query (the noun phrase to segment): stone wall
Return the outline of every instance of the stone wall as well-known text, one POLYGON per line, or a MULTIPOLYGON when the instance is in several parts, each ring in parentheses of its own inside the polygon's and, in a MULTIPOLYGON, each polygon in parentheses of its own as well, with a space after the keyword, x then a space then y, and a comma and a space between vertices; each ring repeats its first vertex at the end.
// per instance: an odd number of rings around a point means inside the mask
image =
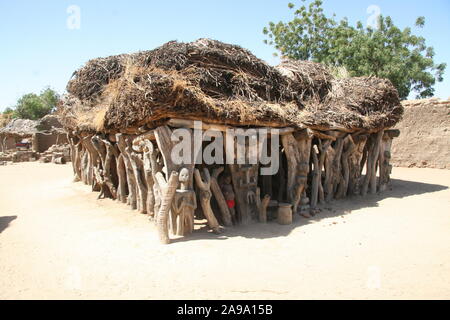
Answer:
POLYGON ((18 142, 22 139, 9 135, 0 135, 0 152, 5 152, 9 150, 15 150, 16 146, 16 142, 18 142))
POLYGON ((34 134, 33 139, 33 150, 40 153, 44 152, 50 148, 51 146, 56 145, 54 144, 60 145, 68 143, 67 138, 65 133, 51 132, 53 133, 45 133, 39 132, 34 134))

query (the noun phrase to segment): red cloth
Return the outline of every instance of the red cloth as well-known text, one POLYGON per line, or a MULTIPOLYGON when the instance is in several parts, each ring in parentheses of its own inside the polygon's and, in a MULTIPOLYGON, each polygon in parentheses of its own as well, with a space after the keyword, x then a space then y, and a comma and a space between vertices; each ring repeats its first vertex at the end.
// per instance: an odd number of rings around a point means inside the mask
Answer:
POLYGON ((228 207, 231 209, 235 207, 235 200, 226 200, 228 207))

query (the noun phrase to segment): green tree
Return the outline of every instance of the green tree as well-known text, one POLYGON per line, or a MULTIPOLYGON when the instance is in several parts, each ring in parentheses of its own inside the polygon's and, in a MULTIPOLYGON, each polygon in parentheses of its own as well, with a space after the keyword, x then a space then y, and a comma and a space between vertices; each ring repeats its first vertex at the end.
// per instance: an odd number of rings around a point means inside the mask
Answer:
POLYGON ((3 115, 7 116, 5 115, 7 115, 11 117, 14 115, 14 110, 10 107, 8 107, 3 111, 3 115))
POLYGON ((19 118, 36 120, 41 118, 55 110, 57 103, 59 99, 59 95, 53 90, 49 88, 47 88, 38 95, 33 93, 23 95, 18 101, 14 109, 14 116, 19 118))
MULTIPOLYGON (((350 76, 374 76, 389 79, 397 88, 402 99, 406 99, 411 92, 417 92, 417 98, 423 98, 433 96, 435 83, 443 80, 443 75, 446 67, 445 63, 436 64, 433 59, 435 54, 432 47, 427 47, 424 38, 413 34, 409 27, 402 30, 394 25, 391 17, 379 16, 378 28, 364 27, 360 21, 354 26, 349 25, 347 18, 337 21, 335 15, 328 17, 324 14, 321 0, 316 0, 297 8, 291 2, 287 6, 294 11, 294 18, 288 22, 269 23, 268 27, 263 28, 263 32, 268 38, 265 43, 274 46, 282 55, 293 59, 308 60, 323 63, 334 68, 345 67, 348 71, 350 76)), ((425 25, 425 17, 419 17, 416 22, 416 27, 421 28, 425 25)))

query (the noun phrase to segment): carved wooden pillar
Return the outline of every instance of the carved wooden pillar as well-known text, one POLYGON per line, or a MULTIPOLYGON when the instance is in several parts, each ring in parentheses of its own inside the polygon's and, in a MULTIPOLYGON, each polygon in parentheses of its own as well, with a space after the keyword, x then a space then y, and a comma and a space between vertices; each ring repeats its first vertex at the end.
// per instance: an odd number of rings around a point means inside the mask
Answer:
POLYGON ((309 166, 311 147, 312 135, 307 129, 293 134, 286 134, 281 137, 282 144, 287 158, 288 170, 287 181, 286 188, 287 186, 288 201, 292 204, 293 214, 297 213, 297 209, 303 193, 307 186, 307 178, 310 166, 309 166))

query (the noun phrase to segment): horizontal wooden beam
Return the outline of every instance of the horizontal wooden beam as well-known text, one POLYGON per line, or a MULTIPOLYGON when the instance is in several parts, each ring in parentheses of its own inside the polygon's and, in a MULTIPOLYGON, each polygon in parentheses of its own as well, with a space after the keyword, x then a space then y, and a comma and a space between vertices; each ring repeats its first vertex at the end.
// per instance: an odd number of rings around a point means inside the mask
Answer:
POLYGON ((386 134, 392 139, 392 138, 396 138, 400 136, 400 130, 396 129, 389 129, 391 130, 386 130, 385 133, 386 134))
MULTIPOLYGON (((183 128, 194 129, 194 120, 179 119, 173 118, 168 121, 167 125, 177 128, 183 128)), ((238 128, 226 125, 213 124, 202 122, 202 130, 205 131, 210 130, 214 130, 218 131, 225 132, 229 129, 236 129, 238 128)), ((262 127, 257 127, 253 129, 266 129, 270 132, 270 129, 278 129, 280 135, 285 135, 290 133, 294 133, 295 129, 291 127, 280 128, 262 127)))

